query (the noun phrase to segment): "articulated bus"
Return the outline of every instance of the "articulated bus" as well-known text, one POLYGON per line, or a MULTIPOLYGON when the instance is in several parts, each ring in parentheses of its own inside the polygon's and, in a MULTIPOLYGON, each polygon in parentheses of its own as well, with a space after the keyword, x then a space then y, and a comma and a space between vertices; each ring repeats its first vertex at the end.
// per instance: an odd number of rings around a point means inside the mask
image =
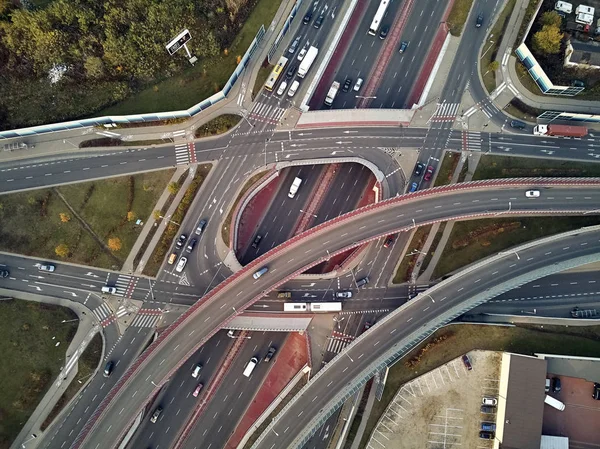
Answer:
POLYGON ((275 66, 268 79, 264 86, 267 91, 272 91, 284 68, 288 61, 287 57, 281 57, 275 66))
POLYGON ((382 0, 375 15, 371 25, 368 32, 371 35, 375 35, 381 24, 381 22, 386 12, 390 0, 382 0))
POLYGON ((311 312, 338 312, 342 310, 342 302, 326 302, 324 303, 284 303, 284 312, 306 312, 309 308, 311 312))

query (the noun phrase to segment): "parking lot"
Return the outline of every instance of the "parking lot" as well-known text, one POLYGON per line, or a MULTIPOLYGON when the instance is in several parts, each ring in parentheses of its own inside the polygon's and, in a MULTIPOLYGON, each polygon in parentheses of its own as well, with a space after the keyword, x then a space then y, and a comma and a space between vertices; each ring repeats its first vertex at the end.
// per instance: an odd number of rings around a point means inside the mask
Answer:
MULTIPOLYGON (((600 446, 600 433, 599 429, 600 417, 600 401, 592 399, 593 383, 579 378, 560 376, 561 382, 561 391, 557 393, 548 393, 565 404, 565 410, 561 412, 549 406, 544 406, 543 425, 543 435, 568 436, 571 443, 584 443, 590 446, 600 446)), ((553 375, 548 373, 548 377, 556 377, 553 375)))
POLYGON ((483 396, 497 397, 499 384, 501 353, 486 351, 473 351, 468 353, 473 369, 467 370, 461 358, 457 358, 402 386, 377 426, 368 444, 369 449, 399 448, 430 449, 453 448, 492 448, 492 440, 479 439, 481 421, 495 422, 496 413, 482 414, 480 410, 483 396))

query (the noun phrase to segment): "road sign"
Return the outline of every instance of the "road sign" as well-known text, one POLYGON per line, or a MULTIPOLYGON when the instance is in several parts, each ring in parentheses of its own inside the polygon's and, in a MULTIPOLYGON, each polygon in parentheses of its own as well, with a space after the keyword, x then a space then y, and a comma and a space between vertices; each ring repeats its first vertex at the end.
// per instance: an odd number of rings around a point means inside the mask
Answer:
POLYGON ((185 45, 191 38, 189 30, 185 29, 178 35, 167 44, 166 48, 169 54, 172 55, 185 45))

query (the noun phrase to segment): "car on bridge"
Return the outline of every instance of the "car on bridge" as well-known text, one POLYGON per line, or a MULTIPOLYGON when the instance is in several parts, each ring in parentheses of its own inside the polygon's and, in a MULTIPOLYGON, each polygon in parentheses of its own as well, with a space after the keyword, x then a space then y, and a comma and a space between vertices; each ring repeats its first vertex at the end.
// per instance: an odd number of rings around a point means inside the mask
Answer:
POLYGON ((399 53, 401 54, 405 52, 408 46, 408 41, 402 41, 399 49, 399 53))
POLYGON ((424 176, 424 180, 426 181, 430 181, 432 178, 434 171, 434 167, 430 165, 431 166, 428 166, 424 176))
POLYGON ((529 190, 525 192, 525 196, 528 198, 536 198, 540 197, 540 191, 538 190, 529 190))
POLYGON ((276 352, 277 350, 275 347, 271 346, 268 351, 263 360, 265 362, 269 362, 272 358, 276 352))
POLYGON ((417 182, 413 182, 410 187, 409 192, 410 193, 414 192, 418 190, 418 184, 417 182))
POLYGON ((163 411, 162 406, 161 408, 160 406, 156 408, 150 419, 151 424, 152 423, 156 423, 163 411))
POLYGON ((268 267, 264 267, 254 273, 253 276, 254 279, 258 279, 263 275, 268 272, 268 267))
POLYGON ((192 397, 198 397, 199 394, 203 387, 203 384, 201 383, 199 383, 195 389, 192 395, 194 396, 192 397))

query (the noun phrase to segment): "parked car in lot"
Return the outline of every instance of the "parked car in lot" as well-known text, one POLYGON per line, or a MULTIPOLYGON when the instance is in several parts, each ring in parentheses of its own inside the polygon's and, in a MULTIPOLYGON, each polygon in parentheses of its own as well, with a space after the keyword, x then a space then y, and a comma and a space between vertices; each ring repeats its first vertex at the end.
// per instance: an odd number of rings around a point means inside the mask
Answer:
POLYGON ((494 432, 486 431, 480 431, 479 434, 479 438, 484 439, 494 439, 495 434, 494 432))
POLYGON ((203 233, 207 223, 207 220, 203 219, 198 223, 198 225, 195 231, 195 234, 199 236, 203 233))
POLYGON ((272 358, 276 352, 276 348, 272 346, 271 346, 268 351, 263 360, 265 362, 269 362, 272 358))
POLYGON ((417 191, 418 187, 418 183, 417 182, 413 182, 410 187, 409 192, 410 193, 417 191))
POLYGON ((181 234, 176 242, 176 247, 178 248, 182 248, 187 240, 187 235, 185 234, 181 234))
POLYGON ((495 423, 487 422, 482 422, 481 425, 481 430, 485 431, 494 432, 495 432, 496 428, 496 424, 495 423))
POLYGON ((352 83, 352 79, 350 78, 346 78, 343 85, 342 90, 343 92, 347 92, 350 90, 352 83))
POLYGON ((405 52, 408 46, 408 41, 402 41, 399 49, 399 53, 401 54, 405 52))
POLYGON ((253 276, 254 279, 258 279, 263 275, 268 272, 268 267, 264 267, 254 273, 253 276))
POLYGON ((335 296, 337 297, 335 298, 345 298, 347 299, 352 297, 352 292, 348 291, 338 291, 335 296))
POLYGON ((261 240, 262 240, 262 236, 259 234, 257 234, 252 244, 252 247, 256 249, 259 245, 261 240))
POLYGON ((425 167, 425 165, 421 162, 417 162, 414 169, 414 176, 421 176, 425 167))
POLYGON ((600 383, 594 383, 594 387, 593 391, 592 398, 596 400, 600 400, 600 383))
POLYGON ((424 176, 424 180, 426 181, 430 181, 432 178, 434 171, 434 167, 430 165, 431 166, 428 166, 424 176))
POLYGON ((561 391, 561 383, 560 378, 556 377, 555 376, 552 380, 552 389, 554 393, 557 393, 561 391))
POLYGON ((497 400, 496 398, 488 397, 483 397, 482 402, 483 405, 493 406, 493 407, 497 406, 497 400))
POLYGON ((471 362, 468 356, 466 354, 462 356, 462 360, 467 370, 469 370, 469 371, 473 369, 472 366, 471 362))
POLYGON ((282 96, 285 91, 288 85, 286 81, 282 81, 277 91, 276 92, 277 95, 282 96))
POLYGON ((179 272, 180 274, 184 269, 185 267, 187 262, 187 258, 185 257, 181 257, 179 260, 179 261, 176 266, 175 271, 179 272))
POLYGON ((481 408, 481 413, 492 414, 490 413, 495 413, 495 407, 484 405, 482 405, 481 408))

